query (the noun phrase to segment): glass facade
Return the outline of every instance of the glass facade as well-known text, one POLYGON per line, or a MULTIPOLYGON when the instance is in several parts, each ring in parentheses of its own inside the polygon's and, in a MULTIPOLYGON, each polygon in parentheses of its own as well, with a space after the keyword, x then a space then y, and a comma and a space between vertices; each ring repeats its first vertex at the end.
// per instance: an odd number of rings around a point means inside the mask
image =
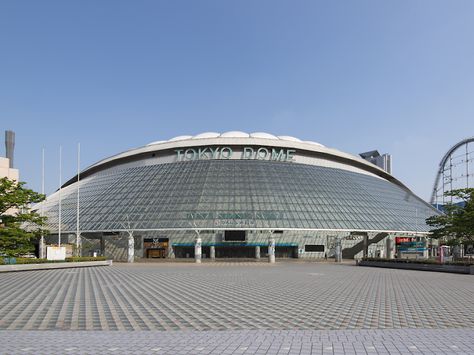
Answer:
MULTIPOLYGON (((390 231, 429 231, 424 219, 437 213, 432 207, 407 190, 391 182, 371 175, 333 168, 295 163, 252 160, 199 160, 164 164, 111 169, 91 175, 80 182, 80 231, 152 230, 159 229, 191 229, 196 228, 225 229, 229 228, 248 229, 270 228, 275 229, 367 230, 390 231)), ((74 232, 76 228, 77 182, 62 189, 62 231, 74 232)), ((49 197, 45 205, 45 212, 49 219, 51 233, 58 229, 58 193, 49 197)))

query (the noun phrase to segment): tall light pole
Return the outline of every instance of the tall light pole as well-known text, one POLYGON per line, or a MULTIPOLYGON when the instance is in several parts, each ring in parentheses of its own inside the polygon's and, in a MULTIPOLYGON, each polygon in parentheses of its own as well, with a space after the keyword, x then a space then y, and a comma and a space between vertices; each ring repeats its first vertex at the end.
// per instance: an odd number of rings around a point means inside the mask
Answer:
POLYGON ((60 144, 59 151, 59 201, 58 222, 58 247, 62 246, 61 245, 61 225, 62 201, 61 188, 62 190, 61 184, 62 186, 62 147, 60 144))
POLYGON ((77 204, 76 225, 76 252, 77 256, 81 256, 80 229, 80 185, 80 143, 78 143, 77 158, 77 204))
MULTIPOLYGON (((41 194, 44 195, 45 191, 45 170, 44 166, 45 160, 45 150, 43 146, 42 151, 42 167, 41 174, 42 178, 41 189, 41 194)), ((43 225, 41 228, 41 234, 39 250, 40 258, 45 258, 44 242, 44 238, 43 225)), ((41 204, 40 213, 41 217, 44 217, 44 200, 41 204)))

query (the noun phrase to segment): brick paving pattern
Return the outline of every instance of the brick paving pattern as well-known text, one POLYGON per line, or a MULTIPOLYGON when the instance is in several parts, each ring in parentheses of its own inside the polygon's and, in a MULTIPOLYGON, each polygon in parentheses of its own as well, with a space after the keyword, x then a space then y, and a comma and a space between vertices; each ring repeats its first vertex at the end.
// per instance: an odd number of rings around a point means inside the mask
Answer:
POLYGON ((214 355, 253 354, 263 355, 344 354, 350 355, 365 354, 474 354, 474 346, 471 341, 474 337, 474 329, 449 329, 445 330, 401 329, 393 330, 386 329, 382 330, 340 330, 318 331, 286 330, 202 331, 174 331, 164 332, 136 331, 132 332, 122 331, 104 331, 98 332, 76 331, 0 331, 2 342, 0 353, 5 354, 152 354, 167 354, 171 355, 190 354, 210 354, 214 355))
POLYGON ((283 262, 272 265, 265 263, 216 263, 198 265, 182 263, 137 264, 63 270, 53 270, 0 274, 0 353, 41 353, 39 344, 45 344, 44 353, 107 353, 234 354, 320 354, 383 354, 474 353, 474 281, 473 276, 413 271, 382 269, 325 263, 283 262), (84 332, 84 330, 100 330, 100 332, 84 332))

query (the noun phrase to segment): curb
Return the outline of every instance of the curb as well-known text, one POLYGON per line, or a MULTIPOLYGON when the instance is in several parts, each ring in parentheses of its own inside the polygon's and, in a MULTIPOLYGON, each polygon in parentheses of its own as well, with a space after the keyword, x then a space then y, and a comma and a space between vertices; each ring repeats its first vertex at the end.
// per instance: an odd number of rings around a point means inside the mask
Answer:
POLYGON ((34 270, 44 270, 57 269, 78 268, 83 267, 106 266, 112 266, 112 260, 106 260, 104 261, 98 261, 76 262, 67 262, 55 263, 33 264, 22 264, 4 265, 0 265, 0 273, 7 272, 29 271, 34 270))

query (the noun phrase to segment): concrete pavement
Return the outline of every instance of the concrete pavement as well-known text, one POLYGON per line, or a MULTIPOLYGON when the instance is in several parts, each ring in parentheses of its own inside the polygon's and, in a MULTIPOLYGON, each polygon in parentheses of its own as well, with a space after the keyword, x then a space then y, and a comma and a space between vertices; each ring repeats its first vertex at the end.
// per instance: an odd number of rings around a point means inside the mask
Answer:
POLYGON ((358 267, 348 264, 279 262, 275 264, 246 262, 236 263, 215 262, 198 265, 185 263, 119 264, 105 268, 100 267, 63 270, 30 271, 0 275, 0 343, 10 345, 8 353, 36 351, 44 348, 46 353, 63 353, 67 345, 74 348, 73 353, 93 353, 102 342, 107 345, 99 352, 150 353, 153 346, 158 352, 178 354, 213 353, 305 354, 316 353, 348 354, 361 353, 388 354, 409 353, 474 353, 472 342, 474 323, 474 284, 470 275, 464 275, 358 267))

